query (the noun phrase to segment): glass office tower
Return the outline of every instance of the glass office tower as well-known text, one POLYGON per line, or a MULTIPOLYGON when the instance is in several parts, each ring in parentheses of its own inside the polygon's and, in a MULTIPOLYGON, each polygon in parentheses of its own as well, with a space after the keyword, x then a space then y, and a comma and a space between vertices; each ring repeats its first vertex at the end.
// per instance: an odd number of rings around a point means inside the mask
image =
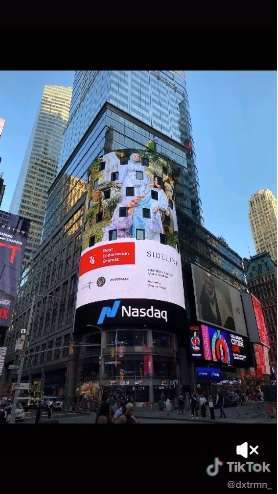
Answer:
POLYGON ((24 268, 28 265, 34 253, 40 245, 43 222, 47 203, 47 192, 57 173, 59 156, 63 139, 63 135, 68 119, 72 88, 68 87, 49 85, 44 87, 39 109, 26 152, 11 204, 10 211, 15 214, 19 214, 29 219, 31 223, 24 260, 24 268))
POLYGON ((174 71, 77 71, 75 77, 69 119, 60 156, 59 173, 50 188, 44 224, 42 243, 22 284, 14 324, 15 331, 9 333, 8 344, 10 349, 9 362, 15 362, 16 356, 11 352, 17 329, 24 326, 32 296, 36 292, 42 294, 36 305, 30 345, 30 356, 26 363, 25 373, 31 380, 40 379, 47 393, 62 393, 70 401, 75 397, 76 389, 81 390, 86 383, 100 382, 111 387, 123 382, 134 390, 136 401, 147 401, 159 398, 161 381, 174 388, 179 378, 179 367, 177 353, 178 343, 174 328, 170 331, 159 331, 149 327, 127 328, 100 333, 98 328, 88 328, 87 332, 77 338, 73 331, 78 272, 82 240, 82 230, 89 168, 96 159, 112 151, 128 149, 143 151, 147 148, 153 150, 157 155, 171 162, 175 173, 175 201, 177 213, 184 211, 199 224, 202 220, 196 167, 184 72, 174 71), (122 359, 122 367, 110 365, 116 359, 122 359), (70 342, 75 342, 75 350, 70 352, 70 342))

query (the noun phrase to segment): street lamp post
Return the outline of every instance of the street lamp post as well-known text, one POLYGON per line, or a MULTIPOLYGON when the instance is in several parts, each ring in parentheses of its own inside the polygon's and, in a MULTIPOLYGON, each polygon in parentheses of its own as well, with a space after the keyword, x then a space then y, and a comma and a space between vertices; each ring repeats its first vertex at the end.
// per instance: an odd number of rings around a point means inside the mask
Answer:
POLYGON ((31 306, 25 337, 22 350, 21 351, 21 355, 19 367, 18 371, 17 380, 14 397, 12 405, 11 416, 10 424, 11 423, 15 423, 15 420, 16 406, 20 392, 20 387, 25 360, 27 345, 28 347, 28 338, 30 333, 31 327, 34 308, 36 295, 34 295, 31 306))

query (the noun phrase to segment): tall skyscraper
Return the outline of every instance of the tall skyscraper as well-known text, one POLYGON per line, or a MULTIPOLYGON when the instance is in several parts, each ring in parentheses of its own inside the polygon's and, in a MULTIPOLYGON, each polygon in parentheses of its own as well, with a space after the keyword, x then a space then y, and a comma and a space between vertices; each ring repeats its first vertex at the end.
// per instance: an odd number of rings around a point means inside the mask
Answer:
POLYGON ((43 92, 39 110, 29 143, 11 204, 10 211, 25 217, 31 220, 31 225, 26 250, 24 265, 27 266, 33 254, 37 250, 40 243, 43 223, 47 201, 47 192, 57 173, 59 156, 64 133, 68 120, 72 89, 73 88, 60 86, 45 86, 43 92))
POLYGON ((273 260, 277 261, 277 200, 272 192, 268 189, 261 189, 252 195, 249 202, 249 216, 253 237, 255 244, 257 254, 258 253, 268 252, 273 260))
POLYGON ((69 120, 65 133, 59 164, 59 172, 50 188, 41 244, 21 284, 13 327, 7 338, 8 354, 6 362, 15 364, 14 343, 18 329, 26 326, 26 319, 30 305, 29 293, 39 293, 35 306, 28 357, 23 372, 34 380, 41 376, 45 394, 64 395, 66 403, 71 403, 78 389, 81 395, 85 389, 96 390, 100 381, 103 386, 128 385, 138 402, 158 401, 163 382, 173 394, 177 382, 189 385, 192 373, 185 344, 186 325, 189 320, 187 298, 193 298, 193 287, 185 296, 187 272, 194 257, 209 270, 213 265, 215 274, 227 273, 227 278, 240 286, 243 278, 242 263, 238 255, 202 227, 201 205, 184 72, 175 71, 80 71, 75 74, 69 120), (95 282, 89 281, 79 293, 80 321, 74 329, 81 250, 96 249, 96 257, 90 254, 88 265, 97 277, 95 282), (86 321, 82 319, 90 303, 84 303, 94 290, 99 306, 92 309, 86 321), (98 275, 98 266, 102 262, 113 267, 104 275, 98 275), (119 305, 130 297, 132 301, 124 307, 119 305), (99 324, 104 323, 106 331, 100 331, 99 324), (98 248, 106 250, 99 254, 98 248))
POLYGON ((248 286, 250 290, 261 302, 264 314, 270 342, 270 365, 276 367, 277 355, 277 265, 271 258, 269 254, 265 252, 244 260, 247 278, 248 286))

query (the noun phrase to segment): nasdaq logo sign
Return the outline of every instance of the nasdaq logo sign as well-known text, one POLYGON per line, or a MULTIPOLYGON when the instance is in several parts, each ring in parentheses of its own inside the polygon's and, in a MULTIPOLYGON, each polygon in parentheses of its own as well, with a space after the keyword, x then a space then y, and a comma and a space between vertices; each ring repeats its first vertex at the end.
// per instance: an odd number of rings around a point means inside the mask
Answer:
POLYGON ((113 303, 113 304, 112 308, 106 306, 102 308, 98 319, 97 324, 103 324, 105 317, 113 318, 116 317, 117 313, 121 303, 121 301, 117 300, 113 303))

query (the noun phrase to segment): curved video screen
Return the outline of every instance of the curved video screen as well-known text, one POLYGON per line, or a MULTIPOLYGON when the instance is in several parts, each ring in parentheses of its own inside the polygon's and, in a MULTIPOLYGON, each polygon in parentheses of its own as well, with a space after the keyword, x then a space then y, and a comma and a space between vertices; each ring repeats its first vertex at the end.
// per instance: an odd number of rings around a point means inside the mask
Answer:
POLYGON ((111 152, 94 161, 89 168, 88 177, 87 194, 77 297, 76 330, 89 318, 91 323, 102 326, 137 323, 166 327, 170 325, 182 323, 180 319, 185 307, 181 263, 181 259, 178 249, 178 229, 175 202, 175 177, 171 161, 157 154, 146 150, 125 149, 111 152))

